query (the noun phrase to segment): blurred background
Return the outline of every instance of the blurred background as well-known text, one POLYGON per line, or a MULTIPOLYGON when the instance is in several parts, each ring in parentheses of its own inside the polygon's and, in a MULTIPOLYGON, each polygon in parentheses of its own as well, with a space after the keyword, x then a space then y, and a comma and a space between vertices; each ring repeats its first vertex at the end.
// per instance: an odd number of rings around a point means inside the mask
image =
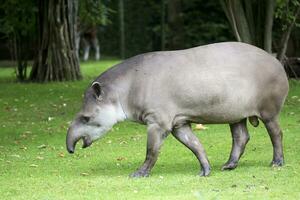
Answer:
POLYGON ((194 0, 185 1, 181 0, 84 0, 78 1, 58 0, 54 1, 18 0, 7 0, 0 4, 0 60, 16 61, 12 64, 5 61, 3 65, 12 65, 16 67, 16 78, 21 81, 31 80, 40 82, 49 81, 73 80, 80 79, 80 70, 78 66, 73 69, 79 72, 74 76, 60 75, 46 76, 60 63, 75 63, 71 60, 59 61, 64 59, 53 59, 53 55, 77 51, 77 57, 84 61, 91 59, 98 60, 108 58, 117 58, 124 59, 139 54, 152 51, 184 49, 217 42, 230 41, 237 41, 249 43, 264 49, 278 58, 284 65, 290 77, 298 78, 300 74, 300 27, 299 0, 222 0, 216 1, 194 0), (52 70, 38 74, 39 68, 50 68, 49 63, 55 65, 52 70), (52 62, 46 62, 49 58, 52 62), (44 53, 39 52, 42 48, 44 53))

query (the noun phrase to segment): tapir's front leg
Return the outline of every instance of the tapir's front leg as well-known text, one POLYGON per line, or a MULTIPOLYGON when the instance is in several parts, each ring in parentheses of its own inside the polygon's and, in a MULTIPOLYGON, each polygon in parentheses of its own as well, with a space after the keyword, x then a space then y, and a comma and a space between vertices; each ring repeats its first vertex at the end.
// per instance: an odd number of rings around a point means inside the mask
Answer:
POLYGON ((164 139, 167 135, 167 131, 161 128, 159 125, 155 124, 149 124, 148 127, 147 131, 148 129, 147 149, 146 158, 143 164, 137 171, 132 174, 131 173, 131 177, 145 177, 149 176, 150 172, 158 158, 159 150, 162 144, 164 139))

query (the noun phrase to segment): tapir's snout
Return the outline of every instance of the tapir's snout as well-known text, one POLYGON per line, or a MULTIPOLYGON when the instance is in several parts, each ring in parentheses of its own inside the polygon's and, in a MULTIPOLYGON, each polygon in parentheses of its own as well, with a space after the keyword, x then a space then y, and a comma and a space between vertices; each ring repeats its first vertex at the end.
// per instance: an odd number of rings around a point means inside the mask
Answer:
POLYGON ((75 130, 71 127, 70 126, 67 132, 66 141, 67 152, 68 151, 70 153, 74 153, 75 149, 75 146, 78 141, 80 138, 81 137, 76 137, 74 131, 75 130))
POLYGON ((72 154, 75 150, 75 147, 78 141, 81 139, 83 140, 83 143, 82 148, 84 148, 89 147, 92 143, 92 141, 90 137, 88 136, 82 136, 82 133, 80 133, 71 125, 68 130, 67 133, 66 139, 66 143, 67 151, 72 154))

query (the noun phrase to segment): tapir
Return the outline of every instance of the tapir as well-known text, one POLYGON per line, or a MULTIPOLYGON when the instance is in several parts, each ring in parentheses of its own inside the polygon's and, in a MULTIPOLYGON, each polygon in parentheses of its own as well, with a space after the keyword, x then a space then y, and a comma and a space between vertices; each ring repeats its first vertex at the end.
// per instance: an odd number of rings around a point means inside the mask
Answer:
POLYGON ((273 146, 273 159, 271 165, 280 167, 284 162, 282 142, 282 133, 278 121, 279 115, 289 89, 287 77, 283 67, 278 60, 266 52, 252 45, 236 42, 223 42, 183 50, 152 52, 138 55, 128 59, 121 63, 114 66, 103 73, 93 81, 85 93, 82 108, 70 125, 67 133, 66 142, 68 152, 73 153, 77 142, 82 139, 84 148, 89 146, 95 141, 103 136, 117 123, 124 120, 131 120, 147 126, 147 144, 146 159, 139 169, 130 176, 135 177, 147 177, 158 159, 159 150, 164 140, 170 133, 180 142, 193 152, 199 161, 201 167, 200 176, 206 176, 210 174, 211 168, 203 146, 191 129, 191 123, 212 124, 229 124, 232 136, 232 147, 229 159, 221 169, 235 169, 249 139, 249 135, 246 124, 248 119, 252 125, 257 126, 260 120, 265 125, 273 146))

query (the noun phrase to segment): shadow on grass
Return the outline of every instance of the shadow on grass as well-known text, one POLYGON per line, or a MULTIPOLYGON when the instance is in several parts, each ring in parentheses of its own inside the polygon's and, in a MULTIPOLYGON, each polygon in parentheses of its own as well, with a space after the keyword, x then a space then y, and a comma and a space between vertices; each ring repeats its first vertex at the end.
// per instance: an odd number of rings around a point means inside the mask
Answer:
MULTIPOLYGON (((143 162, 122 162, 118 164, 118 162, 113 162, 101 161, 96 165, 92 166, 88 165, 83 166, 79 169, 82 171, 88 171, 90 176, 106 176, 113 177, 120 176, 125 177, 123 176, 128 176, 136 170, 143 162)), ((183 162, 177 161, 179 162, 167 162, 159 163, 155 165, 150 175, 158 176, 163 175, 176 175, 193 176, 197 176, 200 171, 200 167, 197 162, 191 161, 186 162, 182 161, 183 162)), ((235 170, 230 170, 222 171, 221 168, 223 164, 219 162, 211 164, 212 168, 211 174, 215 176, 221 176, 236 173, 240 173, 244 171, 247 172, 253 172, 257 170, 261 170, 263 171, 267 170, 271 170, 271 168, 268 161, 264 160, 265 161, 258 160, 256 161, 254 160, 241 161, 239 165, 235 170)), ((78 173, 74 173, 74 176, 78 176, 78 173)))

